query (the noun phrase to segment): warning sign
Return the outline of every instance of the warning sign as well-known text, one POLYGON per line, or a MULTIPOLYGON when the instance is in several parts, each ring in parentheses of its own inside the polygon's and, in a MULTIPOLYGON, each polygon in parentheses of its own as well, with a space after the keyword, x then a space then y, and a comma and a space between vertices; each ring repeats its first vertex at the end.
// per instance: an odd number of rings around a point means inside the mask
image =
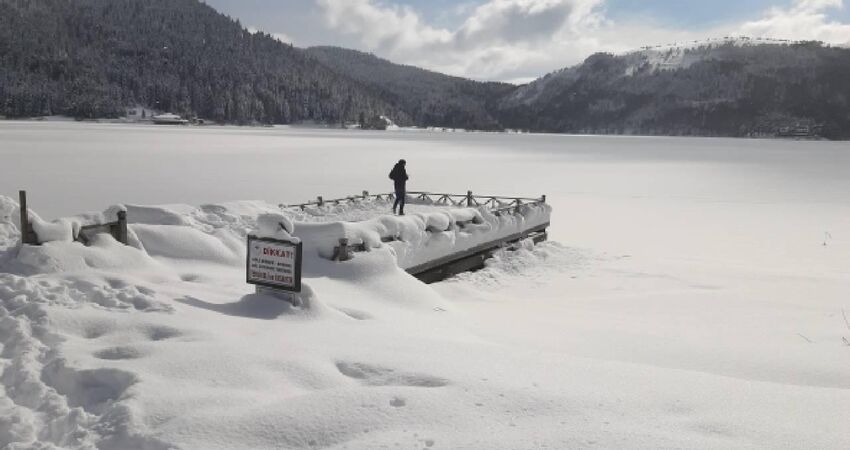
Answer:
POLYGON ((247 283, 292 292, 301 292, 302 244, 288 241, 268 238, 261 238, 254 236, 248 236, 247 269, 247 283))

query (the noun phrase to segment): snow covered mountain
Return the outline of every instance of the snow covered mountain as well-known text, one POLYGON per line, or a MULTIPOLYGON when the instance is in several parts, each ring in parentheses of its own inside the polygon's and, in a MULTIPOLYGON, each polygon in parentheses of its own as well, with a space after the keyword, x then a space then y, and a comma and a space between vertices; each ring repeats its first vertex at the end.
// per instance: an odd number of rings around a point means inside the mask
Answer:
POLYGON ((510 127, 553 132, 668 135, 709 135, 728 136, 771 135, 783 127, 804 126, 822 131, 823 135, 836 138, 850 138, 850 103, 850 79, 842 75, 850 72, 850 49, 826 47, 814 42, 790 43, 731 39, 683 46, 648 48, 623 55, 595 54, 577 66, 560 70, 519 88, 501 102, 500 120, 510 127))
MULTIPOLYGON (((788 45, 790 41, 759 38, 755 39, 744 37, 725 37, 716 39, 709 39, 680 44, 676 43, 664 45, 648 46, 616 56, 625 61, 626 65, 623 76, 632 76, 647 71, 686 69, 698 62, 719 57, 721 47, 738 47, 758 45, 788 45)), ((537 100, 544 91, 550 90, 549 85, 555 84, 559 81, 575 80, 576 73, 581 65, 564 68, 547 75, 524 86, 513 93, 508 102, 525 103, 531 103, 537 100)))

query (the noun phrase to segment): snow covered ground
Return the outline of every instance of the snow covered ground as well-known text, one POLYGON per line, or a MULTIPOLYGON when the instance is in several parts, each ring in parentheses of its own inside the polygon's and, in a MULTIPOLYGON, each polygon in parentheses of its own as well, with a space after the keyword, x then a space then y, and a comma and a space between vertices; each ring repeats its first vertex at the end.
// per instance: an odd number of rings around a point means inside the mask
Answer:
POLYGON ((125 247, 104 236, 88 248, 62 241, 18 252, 15 203, 5 198, 0 208, 0 448, 432 448, 848 448, 850 440, 850 332, 841 311, 850 314, 850 151, 844 143, 421 133, 385 133, 221 128, 164 130, 114 125, 0 123, 0 194, 13 198, 17 188, 28 188, 32 209, 46 219, 105 209, 112 204, 191 204, 130 211, 132 232, 143 246, 125 247), (311 257, 306 268, 302 308, 257 295, 244 282, 243 235, 279 204, 386 189, 386 172, 399 157, 407 158, 415 189, 548 196, 553 208, 552 242, 493 258, 487 269, 432 286, 423 285, 399 269, 395 249, 384 245, 342 264, 311 257))

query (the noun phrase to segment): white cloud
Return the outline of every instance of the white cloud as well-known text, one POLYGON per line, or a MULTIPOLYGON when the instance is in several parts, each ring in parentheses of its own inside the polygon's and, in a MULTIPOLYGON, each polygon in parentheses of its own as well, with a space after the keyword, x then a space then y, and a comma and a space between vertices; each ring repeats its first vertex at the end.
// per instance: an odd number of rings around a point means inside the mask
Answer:
POLYGON ((844 45, 850 44, 850 24, 830 20, 827 15, 829 9, 843 7, 843 0, 798 0, 789 8, 773 8, 761 19, 745 23, 740 27, 741 33, 750 36, 780 38, 795 40, 818 40, 833 44, 844 45))
POLYGON ((515 44, 532 43, 549 40, 556 35, 567 33, 572 34, 579 32, 583 28, 598 25, 597 16, 594 10, 601 4, 601 0, 492 0, 475 9, 471 15, 455 34, 456 39, 462 42, 471 42, 475 44, 486 42, 495 43, 511 43, 515 44))
POLYGON ((523 78, 552 66, 553 51, 566 56, 555 59, 558 64, 576 60, 570 56, 587 53, 585 34, 600 25, 601 21, 597 8, 604 0, 492 0, 469 10, 469 16, 456 30, 430 26, 411 8, 388 5, 371 0, 318 0, 318 4, 323 8, 328 25, 333 29, 355 37, 360 45, 398 62, 413 64, 457 75, 488 79, 523 78))
POLYGON ((432 27, 424 23, 417 13, 408 7, 381 5, 368 0, 318 0, 318 4, 325 9, 328 25, 337 30, 357 36, 369 49, 395 51, 400 49, 420 47, 448 42, 452 39, 449 31, 432 27))
POLYGON ((829 9, 843 6, 843 0, 798 0, 790 7, 769 9, 760 19, 741 23, 733 23, 702 29, 677 29, 655 23, 644 18, 616 23, 605 16, 605 0, 489 0, 474 7, 464 3, 466 18, 455 30, 429 24, 412 8, 388 4, 377 0, 317 0, 329 28, 356 40, 351 46, 371 51, 396 62, 415 65, 446 73, 478 79, 515 80, 537 76, 579 62, 590 54, 598 51, 621 52, 648 45, 690 41, 733 34, 742 34, 757 37, 783 37, 791 39, 815 39, 833 43, 850 43, 850 25, 829 20, 827 13, 829 9))

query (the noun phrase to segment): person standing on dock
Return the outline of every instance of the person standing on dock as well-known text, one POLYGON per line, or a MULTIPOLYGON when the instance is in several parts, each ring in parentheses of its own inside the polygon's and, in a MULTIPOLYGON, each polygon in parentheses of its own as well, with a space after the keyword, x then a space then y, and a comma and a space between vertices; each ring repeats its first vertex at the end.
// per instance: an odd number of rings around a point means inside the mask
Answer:
POLYGON ((395 196, 396 198, 393 208, 393 213, 396 214, 397 209, 399 215, 404 215, 404 209, 406 197, 406 183, 409 178, 406 171, 406 161, 402 158, 393 168, 388 177, 394 181, 395 196))

